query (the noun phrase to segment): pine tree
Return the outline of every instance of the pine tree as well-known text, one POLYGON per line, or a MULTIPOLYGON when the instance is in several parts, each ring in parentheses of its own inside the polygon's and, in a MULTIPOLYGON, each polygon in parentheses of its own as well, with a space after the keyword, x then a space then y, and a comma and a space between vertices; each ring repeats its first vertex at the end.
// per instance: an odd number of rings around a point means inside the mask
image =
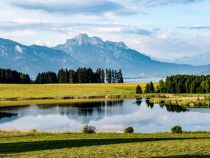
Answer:
POLYGON ((121 69, 120 69, 118 73, 118 83, 123 83, 124 81, 123 82, 123 77, 121 69))
POLYGON ((142 94, 142 90, 140 86, 141 85, 137 85, 136 90, 136 94, 142 94))
POLYGON ((112 83, 112 80, 111 69, 106 69, 106 79, 107 83, 112 83))
POLYGON ((145 87, 144 93, 150 93, 150 84, 148 82, 145 87))
POLYGON ((152 81, 151 83, 150 81, 149 88, 150 93, 154 93, 155 91, 155 89, 152 81))

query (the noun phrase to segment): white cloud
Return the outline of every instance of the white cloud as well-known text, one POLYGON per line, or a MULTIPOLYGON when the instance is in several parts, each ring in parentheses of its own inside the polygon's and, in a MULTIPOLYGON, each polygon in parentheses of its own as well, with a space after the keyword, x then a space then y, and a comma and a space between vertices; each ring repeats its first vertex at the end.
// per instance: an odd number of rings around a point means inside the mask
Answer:
POLYGON ((101 37, 105 40, 124 41, 128 46, 153 57, 157 58, 166 59, 166 60, 179 57, 196 55, 200 53, 204 53, 209 52, 210 33, 208 27, 208 22, 210 11, 210 3, 206 0, 125 0, 121 1, 117 0, 63 0, 59 1, 55 0, 1 0, 0 11, 0 34, 2 38, 8 38, 28 45, 33 44, 37 44, 49 46, 53 46, 59 43, 63 43, 67 38, 71 38, 80 33, 87 33, 91 36, 97 36, 101 37), (172 7, 167 7, 175 4, 178 6, 172 7), (186 26, 182 28, 176 28, 180 26, 186 26), (195 4, 193 5, 184 5, 186 4, 195 4))
POLYGON ((34 44, 37 45, 45 46, 52 47, 54 44, 52 42, 48 41, 37 40, 37 42, 36 40, 34 44))

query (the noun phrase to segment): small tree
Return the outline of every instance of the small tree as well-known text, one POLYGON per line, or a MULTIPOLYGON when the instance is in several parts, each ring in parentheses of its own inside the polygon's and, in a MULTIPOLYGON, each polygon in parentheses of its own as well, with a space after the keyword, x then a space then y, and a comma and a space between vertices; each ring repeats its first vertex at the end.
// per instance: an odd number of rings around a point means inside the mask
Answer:
POLYGON ((125 129, 124 128, 124 133, 134 133, 134 131, 133 127, 129 127, 125 129))
POLYGON ((172 127, 171 130, 172 133, 182 133, 182 129, 181 126, 175 125, 177 126, 172 127))
POLYGON ((85 133, 90 134, 96 133, 96 127, 87 125, 85 125, 82 130, 84 134, 85 133))
POLYGON ((136 94, 142 94, 142 90, 140 86, 141 85, 137 85, 136 90, 136 94))
POLYGON ((150 84, 148 82, 145 87, 144 93, 150 93, 150 84))
POLYGON ((150 88, 150 93, 154 93, 155 91, 154 85, 153 82, 150 82, 149 86, 150 88))
POLYGON ((165 85, 164 81, 162 80, 160 80, 159 83, 159 92, 161 93, 165 93, 166 92, 165 85))
POLYGON ((155 90, 153 82, 149 82, 151 83, 147 83, 145 87, 144 93, 154 93, 155 91, 155 90))

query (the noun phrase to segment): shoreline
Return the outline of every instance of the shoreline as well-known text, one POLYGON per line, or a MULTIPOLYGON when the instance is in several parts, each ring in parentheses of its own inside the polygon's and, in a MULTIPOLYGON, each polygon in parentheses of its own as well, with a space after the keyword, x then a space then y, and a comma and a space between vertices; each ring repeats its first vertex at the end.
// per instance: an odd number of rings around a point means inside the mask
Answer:
POLYGON ((135 97, 123 97, 119 98, 108 98, 92 99, 48 99, 42 100, 44 99, 38 100, 40 99, 36 100, 28 100, 12 101, 0 101, 0 107, 9 107, 22 106, 26 106, 35 104, 37 105, 41 105, 48 104, 46 105, 63 104, 80 103, 94 102, 111 101, 124 100, 135 99, 135 97))
POLYGON ((91 96, 69 96, 50 98, 49 97, 45 98, 22 98, 24 97, 18 98, 0 98, 0 107, 5 107, 22 106, 32 105, 34 104, 39 105, 48 104, 46 105, 59 104, 77 103, 94 102, 109 101, 127 99, 125 100, 134 99, 143 99, 143 98, 147 99, 152 103, 156 104, 160 104, 171 105, 171 106, 176 105, 193 108, 210 108, 210 94, 167 94, 155 93, 153 94, 137 94, 117 95, 103 95, 95 96, 97 95, 91 96))
POLYGON ((210 94, 176 94, 168 95, 166 93, 164 97, 154 97, 149 99, 149 100, 151 103, 160 104, 171 105, 171 106, 175 105, 184 106, 182 107, 197 108, 210 108, 210 94))

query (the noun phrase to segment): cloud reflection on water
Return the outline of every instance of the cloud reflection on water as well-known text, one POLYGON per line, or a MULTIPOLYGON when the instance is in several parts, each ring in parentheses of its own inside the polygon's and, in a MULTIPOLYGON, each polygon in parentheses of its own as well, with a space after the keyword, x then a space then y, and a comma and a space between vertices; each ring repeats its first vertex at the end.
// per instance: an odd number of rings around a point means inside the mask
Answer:
POLYGON ((157 104, 154 105, 149 103, 144 100, 140 101, 132 100, 116 101, 96 103, 81 104, 67 105, 41 106, 33 105, 25 107, 15 108, 0 108, 0 130, 25 130, 36 129, 46 131, 54 131, 58 132, 65 131, 80 131, 82 127, 86 124, 94 125, 98 131, 114 131, 118 132, 122 131, 126 127, 130 126, 134 127, 135 131, 138 132, 149 133, 147 132, 169 131, 171 127, 178 124, 182 126, 184 130, 210 130, 210 114, 208 111, 204 114, 205 109, 202 110, 202 113, 195 109, 191 110, 182 109, 180 106, 175 107, 161 106, 157 104))

